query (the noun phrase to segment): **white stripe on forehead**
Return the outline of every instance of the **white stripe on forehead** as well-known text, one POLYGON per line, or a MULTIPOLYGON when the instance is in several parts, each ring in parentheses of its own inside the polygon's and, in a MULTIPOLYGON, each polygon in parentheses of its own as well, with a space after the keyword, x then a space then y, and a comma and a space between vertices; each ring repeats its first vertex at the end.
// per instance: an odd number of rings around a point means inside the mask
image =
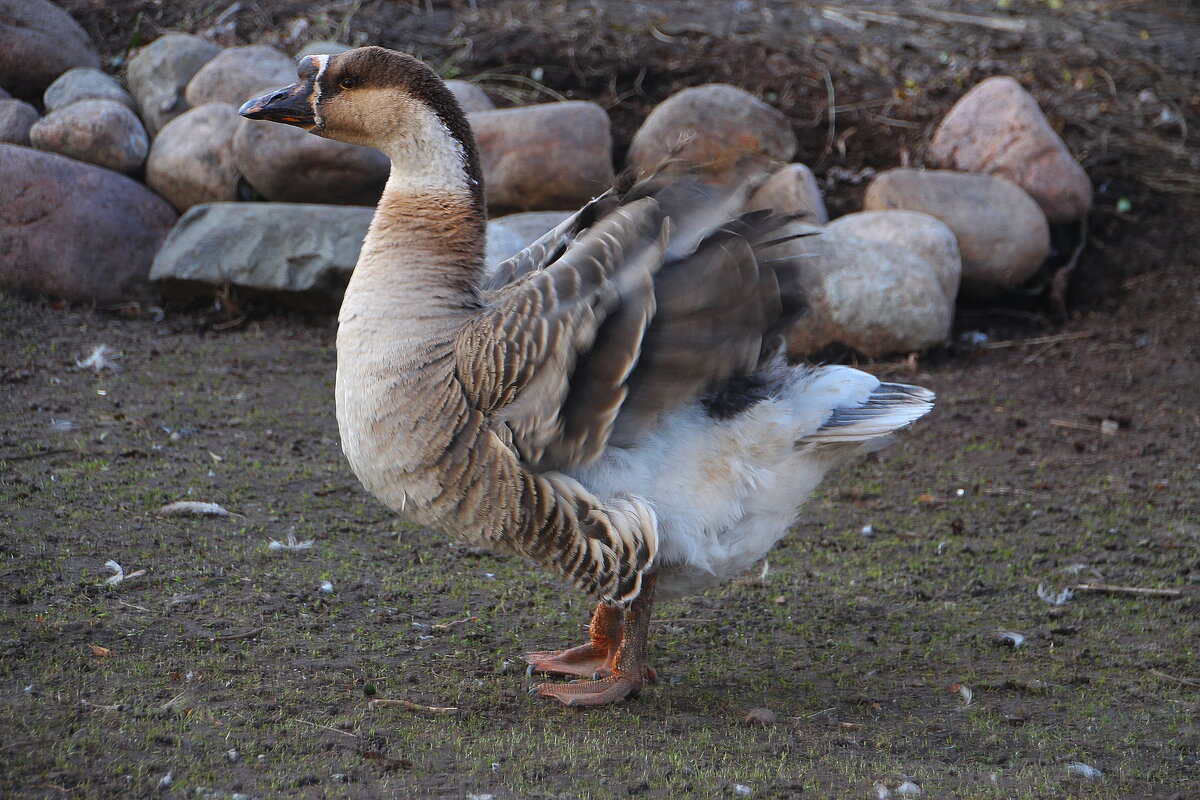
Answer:
POLYGON ((321 89, 321 79, 327 68, 329 57, 328 55, 316 55, 310 57, 315 59, 319 65, 314 81, 311 104, 313 112, 315 125, 319 127, 323 125, 323 121, 320 115, 319 108, 321 89))

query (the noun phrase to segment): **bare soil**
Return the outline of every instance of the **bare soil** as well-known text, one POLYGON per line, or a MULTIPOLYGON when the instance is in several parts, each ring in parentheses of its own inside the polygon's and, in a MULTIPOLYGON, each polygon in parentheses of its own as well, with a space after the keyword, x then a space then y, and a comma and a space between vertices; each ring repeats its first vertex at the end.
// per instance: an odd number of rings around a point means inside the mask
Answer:
POLYGON ((66 308, 36 299, 0 295, 0 726, 0 797, 60 797, 519 798, 867 797, 911 779, 933 798, 1192 798, 1200 781, 1200 420, 1200 262, 1195 253, 1200 21, 1194 5, 1163 2, 739 3, 716 5, 555 2, 405 3, 281 0, 239 4, 64 1, 118 70, 126 48, 170 28, 207 32, 225 44, 265 41, 291 46, 315 35, 411 49, 452 75, 474 76, 506 103, 556 95, 596 99, 611 110, 619 154, 649 107, 682 86, 727 80, 761 94, 790 116, 836 213, 855 209, 868 171, 921 160, 930 128, 962 91, 989 74, 1014 74, 1029 86, 1094 178, 1097 206, 1086 226, 1055 231, 1058 250, 1043 274, 999 304, 960 308, 957 332, 982 331, 988 342, 863 367, 937 390, 938 409, 891 448, 830 479, 762 572, 703 596, 662 606, 651 636, 661 683, 624 705, 580 713, 526 697, 521 652, 575 643, 582 635, 589 603, 534 568, 407 526, 364 494, 340 456, 332 410, 333 322, 218 297, 207 311, 66 308), (164 517, 157 510, 178 499, 221 503, 230 517, 164 517), (1167 594, 1079 590, 1062 606, 1038 598, 1082 583, 1171 591, 1167 594), (97 372, 76 366, 99 343, 114 350, 120 369, 97 372), (109 586, 107 560, 147 573, 109 586), (1067 294, 1050 291, 1054 271, 1073 264, 1067 294), (771 726, 743 722, 759 706, 778 715, 771 726), (268 548, 291 537, 312 547, 292 552, 268 548), (1023 634, 1019 648, 999 641, 998 629, 1023 634))

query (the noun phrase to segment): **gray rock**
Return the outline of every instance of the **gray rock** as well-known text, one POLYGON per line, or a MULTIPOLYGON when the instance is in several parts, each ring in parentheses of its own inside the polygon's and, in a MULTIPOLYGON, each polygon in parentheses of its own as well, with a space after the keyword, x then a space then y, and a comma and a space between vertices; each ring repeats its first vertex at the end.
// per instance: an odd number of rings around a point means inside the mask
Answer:
POLYGON ((297 60, 306 56, 313 55, 336 55, 352 49, 350 46, 331 40, 317 40, 308 43, 296 50, 296 56, 297 60))
POLYGON ((810 168, 803 164, 796 163, 786 165, 775 172, 754 191, 746 205, 746 211, 770 209, 783 214, 804 214, 804 221, 821 225, 828 221, 828 214, 815 178, 810 168))
POLYGON ((0 87, 0 99, 11 99, 12 95, 6 90, 0 87))
POLYGON ((374 149, 318 137, 294 127, 263 121, 254 121, 242 118, 239 123, 233 141, 234 156, 238 170, 251 186, 270 201, 374 206, 378 201, 390 170, 390 163, 386 156, 374 149))
POLYGON ((1045 216, 1035 201, 1016 184, 1001 178, 948 171, 905 169, 890 170, 880 174, 868 187, 864 200, 865 210, 905 209, 924 212, 941 220, 956 234, 963 265, 960 294, 971 299, 989 299, 1023 282, 1036 272, 1049 253, 1049 227, 1045 216))
POLYGON ((336 307, 355 264, 374 211, 368 208, 290 203, 210 203, 192 207, 179 221, 155 258, 150 276, 175 296, 211 296, 213 287, 225 284, 258 292, 294 294, 293 302, 330 309, 336 307))
POLYGON ((545 211, 519 213, 491 219, 488 224, 488 240, 487 263, 492 266, 522 250, 538 238, 575 213, 574 211, 545 211))
POLYGON ((124 89, 116 79, 99 69, 88 67, 76 67, 65 72, 50 85, 44 94, 43 104, 47 113, 54 111, 76 101, 87 99, 106 99, 115 101, 127 106, 132 110, 136 108, 133 97, 124 89))
POLYGON ((808 312, 790 328, 787 334, 788 353, 794 356, 811 355, 830 345, 841 344, 871 358, 923 350, 942 342, 949 335, 954 308, 945 296, 933 268, 920 257, 902 248, 800 223, 792 223, 791 232, 818 231, 817 235, 793 240, 778 247, 779 257, 794 256, 795 278, 807 296, 808 312))
POLYGON ((141 121, 127 106, 112 100, 97 99, 78 101, 49 114, 34 124, 30 130, 30 141, 34 147, 63 155, 120 172, 131 173, 138 171, 145 161, 149 148, 149 140, 141 121))
POLYGON ((758 171, 773 162, 790 160, 796 149, 797 140, 789 122, 783 114, 742 89, 725 84, 708 84, 682 90, 661 103, 650 113, 633 138, 628 155, 628 163, 641 174, 648 174, 666 160, 672 158, 700 165, 717 182, 724 183, 748 168, 758 171))
POLYGON ((447 86, 455 96, 464 112, 469 114, 479 111, 485 111, 494 109, 495 105, 482 88, 477 84, 461 80, 451 80, 445 82, 447 86))
POLYGON ((209 102, 223 102, 238 106, 262 93, 263 88, 278 88, 296 81, 296 64, 289 56, 274 48, 262 44, 227 48, 203 65, 189 82, 185 91, 185 97, 190 106, 197 107, 209 102))
POLYGON ((99 67, 100 59, 97 50, 84 31, 65 11, 47 0, 0 0, 0 83, 16 97, 30 101, 40 100, 45 89, 65 71, 78 66, 99 67))
POLYGON ((41 118, 34 106, 17 99, 0 99, 0 142, 26 146, 30 146, 29 132, 33 124, 41 118))
POLYGON ((1051 222, 1067 222, 1087 215, 1092 203, 1092 184, 1086 172, 1052 128, 1034 99, 1014 78, 997 76, 982 81, 963 96, 951 109, 936 130, 930 145, 929 157, 934 165, 962 171, 982 173, 1008 179, 1032 195, 1051 222))
POLYGON ((0 144, 0 196, 7 199, 0 206, 0 282, 7 287, 60 297, 71 301, 107 303, 144 299, 148 274, 152 259, 177 216, 167 203, 144 186, 118 173, 31 148, 0 144))
POLYGON ((956 236, 946 224, 934 217, 921 212, 901 210, 867 211, 845 215, 829 223, 827 229, 840 234, 847 234, 874 241, 892 244, 914 253, 922 258, 933 268, 948 301, 953 304, 956 300, 961 279, 962 263, 956 236))
POLYGON ((209 103, 181 114, 164 126, 152 143, 146 166, 146 183, 181 211, 202 203, 236 200, 238 171, 234 154, 233 140, 240 118, 234 106, 222 103, 209 103))
POLYGON ((168 122, 190 108, 183 94, 189 82, 200 69, 220 52, 219 47, 197 36, 179 33, 170 33, 162 36, 139 50, 129 60, 126 76, 130 91, 135 98, 148 131, 154 135, 168 122))
POLYGON ((610 187, 614 179, 612 164, 610 123, 606 112, 595 103, 574 101, 477 112, 469 117, 480 151, 488 207, 493 213, 577 207, 610 187))

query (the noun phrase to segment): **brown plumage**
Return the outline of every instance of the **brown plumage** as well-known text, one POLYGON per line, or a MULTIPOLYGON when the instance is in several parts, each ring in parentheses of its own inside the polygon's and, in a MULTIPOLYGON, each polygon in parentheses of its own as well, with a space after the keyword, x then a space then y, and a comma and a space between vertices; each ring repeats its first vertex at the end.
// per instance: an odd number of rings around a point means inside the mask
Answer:
POLYGON ((317 134, 378 148, 392 158, 392 172, 346 293, 338 333, 337 411, 345 456, 370 492, 412 521, 545 564, 599 601, 591 643, 575 650, 528 656, 538 670, 600 676, 586 685, 541 687, 541 693, 570 703, 599 704, 621 699, 654 678, 646 659, 646 629, 656 582, 691 586, 702 571, 716 577, 764 554, 824 471, 842 456, 804 455, 808 435, 843 453, 926 412, 931 394, 898 386, 877 409, 834 434, 819 425, 875 396, 878 380, 851 370, 786 368, 776 358, 782 328, 803 308, 791 260, 766 257, 784 237, 787 220, 768 212, 734 215, 745 194, 713 189, 685 176, 660 176, 603 196, 489 274, 485 271, 483 189, 474 142, 455 98, 430 69, 411 57, 374 47, 335 55, 302 59, 299 83, 244 105, 242 114, 301 126, 317 134), (799 476, 756 499, 744 493, 772 469, 799 476), (696 474, 680 493, 641 491, 678 466, 680 476, 696 474), (692 520, 688 510, 724 497, 707 522, 692 520), (623 476, 620 460, 631 458, 626 471, 648 471, 642 479, 623 476), (740 473, 733 464, 767 458, 740 473), (662 544, 670 545, 671 559, 658 563, 662 544), (808 385, 825 387, 808 398, 808 385))

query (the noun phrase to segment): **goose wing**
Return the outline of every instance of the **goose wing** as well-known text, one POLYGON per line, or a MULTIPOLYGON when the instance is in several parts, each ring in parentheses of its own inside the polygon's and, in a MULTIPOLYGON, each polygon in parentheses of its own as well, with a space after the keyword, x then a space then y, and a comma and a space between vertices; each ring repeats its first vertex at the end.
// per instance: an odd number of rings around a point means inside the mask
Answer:
POLYGON ((772 341, 783 323, 800 305, 785 294, 788 283, 760 253, 786 220, 758 211, 709 228, 714 206, 723 212, 728 199, 694 187, 656 191, 639 185, 624 195, 602 197, 500 267, 512 278, 487 296, 487 307, 457 341, 459 377, 473 404, 507 426, 520 458, 534 470, 562 469, 591 462, 609 445, 630 445, 655 424, 661 415, 701 395, 722 390, 732 379, 753 373, 776 348, 772 341))

